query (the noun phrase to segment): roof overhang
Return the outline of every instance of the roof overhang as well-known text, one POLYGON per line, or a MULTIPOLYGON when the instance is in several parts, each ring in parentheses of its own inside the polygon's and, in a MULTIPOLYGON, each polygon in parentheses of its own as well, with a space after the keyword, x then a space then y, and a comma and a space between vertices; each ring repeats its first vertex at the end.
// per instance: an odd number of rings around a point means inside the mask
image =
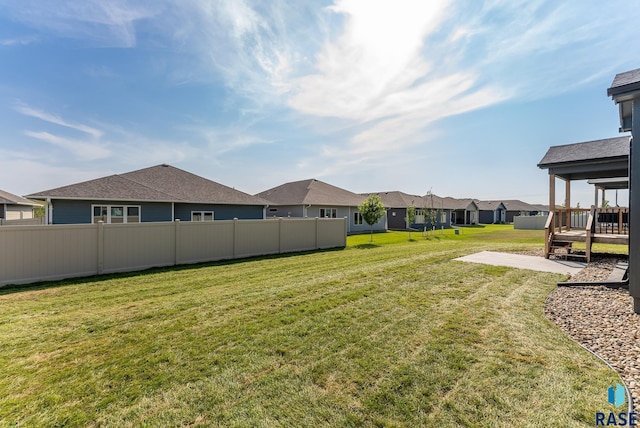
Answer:
MULTIPOLYGON (((103 202, 110 202, 145 203, 163 203, 186 204, 197 204, 201 205, 205 204, 214 205, 230 205, 253 206, 269 206, 270 204, 266 201, 263 203, 231 202, 199 201, 177 200, 157 200, 134 198, 116 198, 118 197, 108 198, 82 197, 50 196, 37 195, 29 195, 30 199, 45 201, 65 200, 74 201, 103 202)), ((37 206, 40 204, 33 204, 37 206)))
POLYGON ((588 180, 588 184, 594 185, 599 188, 607 190, 612 189, 629 189, 629 177, 613 177, 615 178, 610 178, 596 179, 588 180))
POLYGON ((618 104, 619 108, 620 125, 619 132, 630 132, 632 129, 632 119, 633 103, 634 99, 640 99, 640 81, 635 81, 631 83, 623 85, 611 87, 607 89, 607 95, 613 98, 614 103, 618 104))
POLYGON ((541 168, 548 169, 549 173, 566 180, 579 180, 598 179, 622 177, 628 176, 628 156, 623 157, 596 159, 553 164, 537 165, 541 168))

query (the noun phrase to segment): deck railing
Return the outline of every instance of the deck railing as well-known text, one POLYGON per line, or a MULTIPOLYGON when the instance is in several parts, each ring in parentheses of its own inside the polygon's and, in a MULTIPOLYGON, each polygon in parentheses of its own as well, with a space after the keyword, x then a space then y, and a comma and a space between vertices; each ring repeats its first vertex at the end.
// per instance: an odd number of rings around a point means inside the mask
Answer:
MULTIPOLYGON (((625 207, 610 207, 608 208, 595 208, 595 214, 591 228, 592 232, 600 234, 629 234, 629 209, 625 207)), ((586 208, 562 208, 551 212, 549 217, 552 219, 548 225, 551 233, 557 233, 574 229, 581 230, 586 230, 589 217, 590 209, 586 208)))
POLYGON ((596 209, 595 223, 594 228, 595 233, 602 234, 608 234, 629 235, 629 209, 626 207, 610 207, 608 208, 600 208, 596 209))
POLYGON ((623 207, 597 208, 593 206, 589 209, 578 208, 562 209, 557 209, 549 213, 545 227, 545 257, 549 258, 554 242, 554 235, 573 230, 579 230, 586 231, 586 258, 589 262, 591 253, 591 244, 596 234, 624 235, 629 235, 629 208, 623 207))

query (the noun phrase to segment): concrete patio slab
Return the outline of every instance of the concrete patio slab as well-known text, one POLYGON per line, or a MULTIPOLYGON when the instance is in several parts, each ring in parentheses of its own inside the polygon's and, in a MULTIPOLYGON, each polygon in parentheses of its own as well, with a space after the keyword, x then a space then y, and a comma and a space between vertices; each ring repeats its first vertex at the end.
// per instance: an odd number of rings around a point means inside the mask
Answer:
POLYGON ((486 251, 481 252, 458 258, 453 260, 497 266, 501 266, 545 272, 574 275, 586 266, 586 263, 573 261, 559 260, 551 260, 541 257, 516 254, 486 251))

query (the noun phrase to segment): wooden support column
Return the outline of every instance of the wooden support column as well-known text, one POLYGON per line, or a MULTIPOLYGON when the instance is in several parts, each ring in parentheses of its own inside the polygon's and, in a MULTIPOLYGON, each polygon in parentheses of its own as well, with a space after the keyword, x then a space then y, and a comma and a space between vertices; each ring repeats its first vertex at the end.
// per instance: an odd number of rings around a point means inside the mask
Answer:
MULTIPOLYGON (((549 177, 549 208, 550 212, 555 212, 555 178, 556 178, 555 174, 550 174, 549 177)), ((554 220, 550 226, 551 230, 551 234, 555 232, 555 220, 556 222, 555 218, 554 220)))

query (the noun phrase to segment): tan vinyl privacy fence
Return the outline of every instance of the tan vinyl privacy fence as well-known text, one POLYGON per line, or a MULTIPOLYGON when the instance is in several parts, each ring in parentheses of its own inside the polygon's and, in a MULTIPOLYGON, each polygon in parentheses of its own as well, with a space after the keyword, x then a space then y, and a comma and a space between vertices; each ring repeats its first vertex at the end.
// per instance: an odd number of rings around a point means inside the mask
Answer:
POLYGON ((237 220, 206 222, 179 222, 124 224, 105 224, 20 226, 0 228, 0 285, 24 283, 117 272, 140 270, 152 267, 167 266, 320 249, 346 247, 346 219, 287 219, 237 220))

